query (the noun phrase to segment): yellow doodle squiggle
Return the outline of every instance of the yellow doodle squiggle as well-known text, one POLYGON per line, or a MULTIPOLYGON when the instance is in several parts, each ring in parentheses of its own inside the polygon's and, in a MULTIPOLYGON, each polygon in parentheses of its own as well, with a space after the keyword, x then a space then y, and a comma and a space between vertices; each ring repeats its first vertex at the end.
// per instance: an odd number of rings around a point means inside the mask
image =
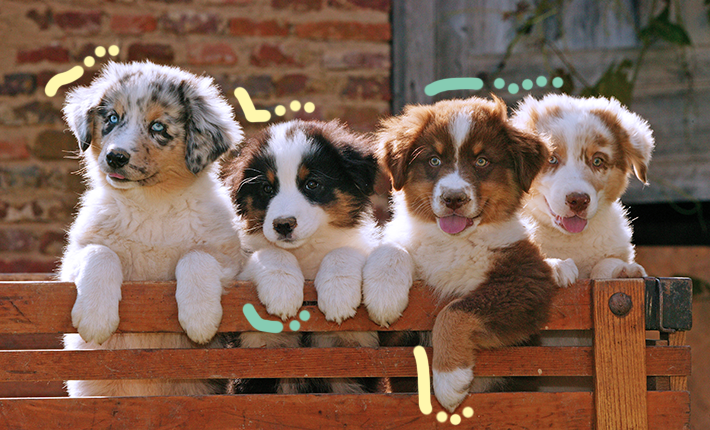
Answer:
POLYGON ((45 94, 49 97, 53 97, 61 86, 75 81, 81 77, 84 73, 84 69, 80 66, 76 66, 71 69, 65 72, 60 73, 52 77, 48 82, 45 87, 45 94))
POLYGON ((416 346, 413 351, 416 361, 418 380, 418 397, 420 410, 423 414, 428 415, 434 410, 431 403, 429 368, 428 358, 424 347, 420 346, 416 346))

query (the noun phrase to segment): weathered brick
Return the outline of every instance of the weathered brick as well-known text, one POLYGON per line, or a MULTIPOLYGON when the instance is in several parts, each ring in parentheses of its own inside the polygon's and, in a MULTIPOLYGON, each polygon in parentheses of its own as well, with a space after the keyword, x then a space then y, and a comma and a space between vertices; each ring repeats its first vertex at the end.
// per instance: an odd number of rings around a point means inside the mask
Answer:
POLYGON ((82 11, 67 11, 69 12, 54 13, 54 20, 58 25, 62 29, 69 33, 76 34, 95 34, 99 32, 101 27, 102 15, 101 11, 90 11, 86 12, 82 11))
POLYGON ((328 6, 337 8, 354 10, 352 9, 368 9, 389 12, 392 1, 390 0, 328 0, 328 6))
POLYGON ((157 19, 151 15, 112 15, 110 26, 112 31, 117 34, 128 35, 134 35, 147 33, 155 31, 157 27, 157 19))
POLYGON ((21 259, 0 260, 0 272, 5 273, 50 273, 55 271, 59 264, 59 261, 55 259, 50 260, 44 259, 39 259, 19 258, 21 259))
POLYGON ((322 0, 272 0, 272 7, 275 9, 287 9, 300 12, 312 11, 316 11, 322 9, 322 0))
POLYGON ((333 115, 339 117, 349 125, 349 127, 357 131, 369 132, 374 131, 376 125, 382 117, 389 113, 385 110, 381 110, 373 107, 346 107, 343 111, 342 115, 333 115))
POLYGON ((129 46, 128 51, 128 61, 135 61, 150 60, 157 63, 172 63, 174 59, 174 52, 172 46, 164 44, 152 44, 134 43, 129 46))
POLYGON ((187 59, 190 64, 199 65, 232 65, 236 64, 238 60, 237 56, 231 46, 226 43, 207 43, 203 44, 192 44, 187 46, 187 59))
POLYGON ((329 40, 354 40, 377 41, 389 41, 391 38, 391 29, 389 23, 380 23, 376 24, 370 23, 348 22, 326 21, 299 24, 295 28, 295 34, 299 37, 308 39, 329 40))
POLYGON ((323 67, 336 70, 349 69, 389 69, 391 65, 390 56, 384 53, 358 52, 329 52, 323 55, 323 67))
POLYGON ((72 215, 73 209, 77 202, 76 194, 72 194, 73 199, 50 198, 46 197, 34 201, 19 203, 14 203, 0 202, 0 222, 10 223, 19 222, 64 222, 69 223, 72 219, 72 215))
POLYGON ((351 99, 366 99, 391 100, 390 83, 388 78, 374 77, 349 77, 345 88, 341 94, 351 99))
POLYGON ((20 165, 8 164, 8 165, 0 167, 0 188, 5 190, 29 188, 37 188, 41 187, 44 173, 43 169, 36 165, 20 165))
POLYGON ((165 31, 177 34, 213 34, 217 33, 218 29, 219 18, 216 14, 196 13, 171 12, 161 16, 160 21, 165 31))
POLYGON ((44 130, 37 137, 34 145, 31 149, 33 155, 39 159, 62 159, 71 153, 76 151, 78 147, 77 142, 69 132, 64 132, 57 130, 44 130))
POLYGON ((60 71, 54 71, 44 70, 36 74, 36 83, 37 87, 42 89, 43 90, 46 85, 52 77, 56 75, 60 71))
POLYGON ((46 46, 30 50, 22 50, 18 51, 16 58, 18 64, 33 63, 38 63, 44 61, 56 63, 66 63, 70 61, 69 52, 66 48, 59 46, 46 46))
POLYGON ((264 67, 276 65, 284 65, 297 66, 299 65, 293 56, 288 55, 283 52, 280 46, 271 44, 262 44, 256 51, 252 53, 250 60, 251 60, 251 64, 260 67, 264 67))
POLYGON ((0 87, 0 95, 8 95, 13 96, 21 94, 32 94, 36 88, 36 76, 29 73, 14 73, 12 74, 8 74, 4 76, 4 83, 0 87))
POLYGON ((229 31, 231 35, 238 36, 258 36, 262 37, 277 36, 287 36, 289 33, 289 24, 274 20, 259 21, 246 18, 232 18, 229 22, 229 31))
POLYGON ((11 252, 28 252, 36 250, 38 246, 38 240, 29 230, 20 228, 8 228, 4 229, 0 229, 0 251, 11 252))
POLYGON ((308 80, 308 77, 302 74, 290 74, 282 77, 274 82, 275 93, 277 96, 292 95, 299 95, 304 94, 308 80))
POLYGON ((61 110, 49 101, 34 101, 12 109, 14 118, 13 125, 63 124, 61 110))
POLYGON ((46 231, 39 239, 39 249, 42 254, 56 256, 58 257, 62 255, 64 245, 66 242, 66 237, 63 232, 55 231, 46 231))
POLYGON ((32 9, 26 13, 26 17, 30 19, 36 23, 41 30, 47 30, 53 22, 53 17, 51 9, 47 9, 43 12, 40 12, 36 9, 32 9))
POLYGON ((24 138, 10 139, 6 137, 0 137, 0 160, 16 160, 27 159, 30 155, 24 138))

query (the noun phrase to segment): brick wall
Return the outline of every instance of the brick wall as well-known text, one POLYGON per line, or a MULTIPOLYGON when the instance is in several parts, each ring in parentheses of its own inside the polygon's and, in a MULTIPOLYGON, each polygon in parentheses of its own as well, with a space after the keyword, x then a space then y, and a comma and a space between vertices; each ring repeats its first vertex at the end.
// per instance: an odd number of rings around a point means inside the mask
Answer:
MULTIPOLYGON (((257 108, 273 110, 279 103, 288 107, 291 100, 312 101, 317 108, 311 114, 287 112, 284 118, 343 119, 357 130, 372 130, 377 118, 390 112, 390 0, 165 0, 63 1, 3 0, 0 10, 0 201, 0 272, 39 272, 53 270, 64 244, 64 233, 72 219, 75 206, 83 187, 78 163, 72 156, 78 145, 64 125, 60 111, 67 87, 62 87, 54 98, 45 96, 44 87, 52 75, 82 64, 85 57, 93 54, 96 46, 119 45, 118 61, 149 59, 159 63, 175 64, 195 72, 214 76, 235 108, 238 119, 249 133, 264 126, 247 122, 232 92, 241 85, 249 91, 257 108)), ((87 70, 77 84, 88 84, 105 58, 87 70)))

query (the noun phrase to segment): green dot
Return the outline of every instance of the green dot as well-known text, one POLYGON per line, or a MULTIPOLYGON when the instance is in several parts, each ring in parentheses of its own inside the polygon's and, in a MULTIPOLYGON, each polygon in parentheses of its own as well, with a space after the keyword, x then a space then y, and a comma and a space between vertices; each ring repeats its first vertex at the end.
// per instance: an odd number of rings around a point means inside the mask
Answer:
POLYGON ((500 78, 498 78, 494 80, 494 87, 498 89, 502 89, 505 85, 505 83, 504 79, 500 78))
POLYGON ((510 94, 517 94, 519 90, 519 86, 517 84, 513 83, 508 86, 508 90, 510 94))
POLYGON ((293 331, 298 331, 300 327, 300 323, 296 320, 294 320, 289 323, 289 328, 293 331))
POLYGON ((306 310, 302 310, 299 314, 299 318, 303 321, 308 321, 310 317, 310 313, 306 310))
POLYGON ((533 88, 533 84, 532 80, 528 79, 525 79, 522 83, 522 88, 526 90, 530 90, 533 88))
POLYGON ((560 77, 556 77, 552 79, 552 83, 553 87, 558 88, 562 87, 563 83, 564 85, 564 80, 560 77))
POLYGON ((547 78, 543 76, 539 76, 536 80, 536 83, 539 87, 543 87, 547 85, 547 78))

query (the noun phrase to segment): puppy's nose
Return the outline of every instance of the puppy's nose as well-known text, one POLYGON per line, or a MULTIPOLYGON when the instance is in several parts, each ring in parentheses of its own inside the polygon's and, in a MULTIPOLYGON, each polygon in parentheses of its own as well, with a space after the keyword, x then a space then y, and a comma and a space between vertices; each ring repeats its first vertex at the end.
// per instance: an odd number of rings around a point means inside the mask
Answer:
POLYGON ((297 225, 297 221, 295 217, 285 217, 279 218, 274 219, 273 224, 273 228, 278 234, 282 236, 286 236, 292 232, 297 225))
POLYGON ((110 167, 115 169, 120 168, 124 166, 128 163, 130 159, 130 155, 126 151, 119 149, 112 149, 106 156, 106 162, 110 167))
POLYGON ((566 196, 566 202, 567 204, 573 212, 578 213, 582 212, 587 209, 590 201, 590 196, 585 193, 571 193, 566 196))
POLYGON ((455 210, 467 203, 470 199, 464 191, 460 190, 449 190, 442 194, 441 198, 446 207, 455 210))

